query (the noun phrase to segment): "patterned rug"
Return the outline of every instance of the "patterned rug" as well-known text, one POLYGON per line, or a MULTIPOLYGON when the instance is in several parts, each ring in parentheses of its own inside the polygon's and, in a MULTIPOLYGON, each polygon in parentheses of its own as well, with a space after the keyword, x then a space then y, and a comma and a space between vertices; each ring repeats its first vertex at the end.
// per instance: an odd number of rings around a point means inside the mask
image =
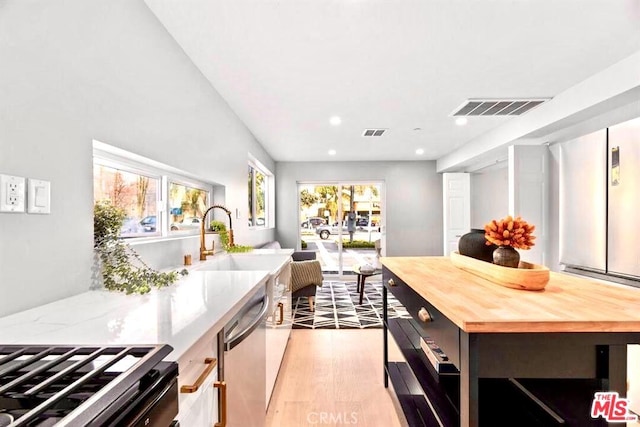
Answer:
MULTIPOLYGON (((351 329, 382 328, 382 281, 367 280, 364 289, 363 304, 359 306, 359 294, 356 290, 356 281, 345 282, 325 280, 322 287, 317 288, 315 300, 315 312, 311 312, 307 298, 303 297, 293 300, 293 329, 351 329)), ((388 318, 411 318, 403 305, 398 302, 392 294, 388 292, 388 318)))

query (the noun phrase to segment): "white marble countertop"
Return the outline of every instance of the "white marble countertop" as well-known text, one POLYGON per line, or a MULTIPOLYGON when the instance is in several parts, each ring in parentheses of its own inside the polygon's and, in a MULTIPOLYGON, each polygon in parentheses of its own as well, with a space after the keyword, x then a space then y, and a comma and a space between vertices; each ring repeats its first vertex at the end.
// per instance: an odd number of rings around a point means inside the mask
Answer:
POLYGON ((249 252, 246 252, 246 254, 278 254, 291 255, 294 253, 294 249, 286 248, 266 248, 262 249, 253 249, 249 252))
POLYGON ((162 289, 155 289, 145 295, 131 295, 103 290, 90 291, 5 317, 0 318, 0 344, 9 344, 134 345, 170 344, 175 350, 167 356, 166 360, 177 360, 205 333, 213 328, 221 329, 243 305, 268 279, 269 271, 191 271, 189 275, 170 286, 162 289))

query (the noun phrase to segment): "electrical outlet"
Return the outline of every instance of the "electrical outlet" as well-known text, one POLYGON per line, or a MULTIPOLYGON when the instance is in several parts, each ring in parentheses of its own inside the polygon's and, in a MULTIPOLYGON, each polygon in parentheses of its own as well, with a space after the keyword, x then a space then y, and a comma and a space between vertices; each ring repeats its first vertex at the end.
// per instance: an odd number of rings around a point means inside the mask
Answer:
POLYGON ((25 213, 25 177, 20 177, 0 174, 0 212, 8 212, 25 213))

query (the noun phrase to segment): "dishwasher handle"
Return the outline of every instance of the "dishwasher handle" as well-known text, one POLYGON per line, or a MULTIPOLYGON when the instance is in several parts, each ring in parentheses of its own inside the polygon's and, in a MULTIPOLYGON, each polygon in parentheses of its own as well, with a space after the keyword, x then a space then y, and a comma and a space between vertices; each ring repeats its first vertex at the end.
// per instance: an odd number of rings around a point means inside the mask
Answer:
POLYGON ((263 319, 268 309, 269 304, 269 300, 268 295, 265 295, 263 299, 263 304, 262 308, 259 313, 250 324, 235 337, 229 341, 225 342, 225 351, 229 351, 241 343, 245 339, 259 326, 263 319))

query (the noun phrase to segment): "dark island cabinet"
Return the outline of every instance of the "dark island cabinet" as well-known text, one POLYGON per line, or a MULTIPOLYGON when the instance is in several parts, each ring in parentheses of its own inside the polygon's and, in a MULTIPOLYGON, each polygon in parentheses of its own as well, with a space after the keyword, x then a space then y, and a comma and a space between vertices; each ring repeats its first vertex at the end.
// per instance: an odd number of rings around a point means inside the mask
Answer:
POLYGON ((636 342, 640 337, 638 333, 584 333, 580 334, 562 333, 467 333, 389 269, 383 267, 384 288, 383 292, 384 316, 383 338, 384 342, 384 387, 391 385, 408 426, 450 427, 467 426, 495 427, 500 426, 539 427, 552 426, 607 426, 604 418, 592 419, 590 413, 594 392, 613 389, 615 385, 626 379, 626 342, 636 342), (405 306, 412 318, 388 318, 387 301, 389 291, 405 306), (401 351, 404 360, 389 361, 389 335, 401 351))

